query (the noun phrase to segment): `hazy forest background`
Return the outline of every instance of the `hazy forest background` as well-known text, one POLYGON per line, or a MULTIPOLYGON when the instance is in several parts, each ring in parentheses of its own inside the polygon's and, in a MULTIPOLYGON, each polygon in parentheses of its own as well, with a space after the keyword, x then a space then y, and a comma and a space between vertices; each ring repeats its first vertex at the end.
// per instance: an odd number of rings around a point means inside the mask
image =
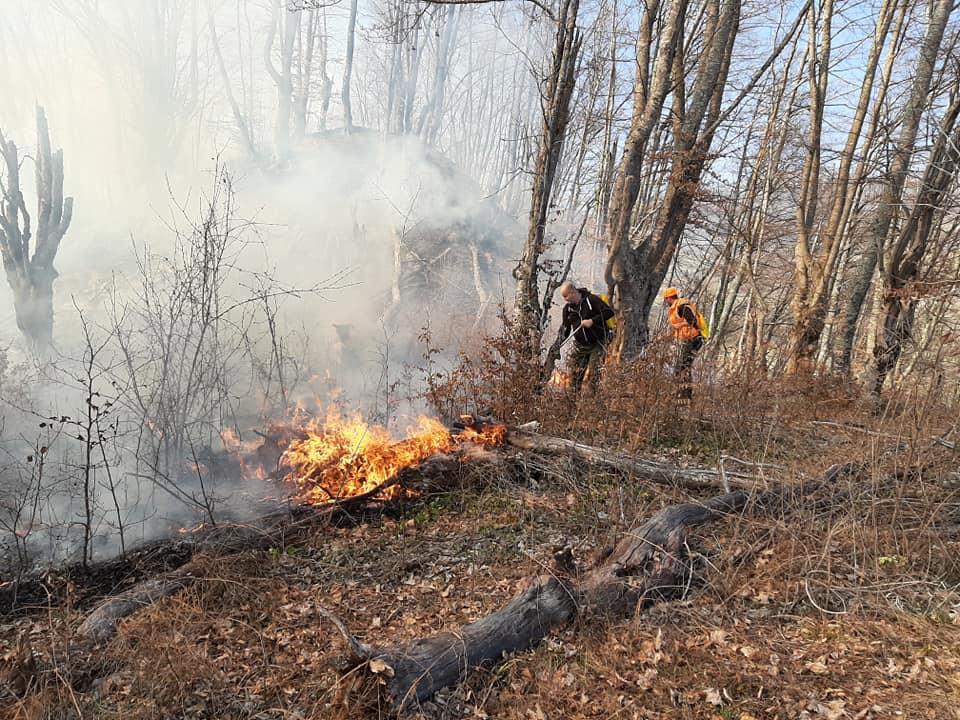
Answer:
POLYGON ((864 463, 876 477, 943 480, 900 526, 871 514, 873 524, 896 534, 895 549, 858 535, 855 545, 870 544, 876 572, 909 571, 904 537, 950 527, 930 543, 922 575, 936 608, 956 608, 956 480, 956 418, 960 403, 960 185, 960 17, 950 0, 4 0, 0 9, 0 255, 0 579, 20 578, 56 562, 86 566, 189 526, 244 519, 287 496, 272 480, 204 473, 217 455, 257 440, 255 432, 332 402, 399 433, 421 411, 449 421, 464 412, 491 414, 510 424, 539 419, 551 432, 633 452, 677 454, 711 466, 732 459, 764 474, 817 473, 820 459, 864 463), (578 402, 541 386, 558 319, 557 286, 566 279, 612 297, 618 328, 597 396, 578 402), (670 343, 651 342, 667 327, 659 292, 670 284, 697 302, 712 330, 695 367, 697 393, 690 407, 672 403, 670 343))
POLYGON ((283 411, 320 376, 344 390, 389 421, 389 386, 418 355, 418 332, 429 326, 450 357, 499 323, 498 307, 514 308, 537 348, 548 325, 553 288, 568 275, 598 292, 611 290, 621 317, 617 357, 635 359, 663 317, 656 293, 666 284, 679 285, 707 315, 714 335, 701 365, 713 378, 748 368, 764 378, 805 371, 851 379, 878 395, 887 387, 923 387, 956 400, 956 291, 960 262, 953 214, 960 114, 957 31, 949 3, 812 4, 565 2, 549 7, 530 2, 430 3, 145 2, 117 4, 53 0, 18 4, 3 16, 4 249, 3 367, 5 476, 31 477, 39 468, 22 465, 25 443, 48 447, 47 464, 82 465, 79 456, 104 454, 58 418, 85 415, 84 386, 110 397, 112 411, 92 420, 111 430, 113 461, 136 475, 165 472, 217 432, 283 411), (19 410, 59 421, 27 433, 19 410), (126 467, 128 439, 138 461, 150 445, 152 469, 126 467), (34 239, 20 259, 16 241, 32 218, 34 239))

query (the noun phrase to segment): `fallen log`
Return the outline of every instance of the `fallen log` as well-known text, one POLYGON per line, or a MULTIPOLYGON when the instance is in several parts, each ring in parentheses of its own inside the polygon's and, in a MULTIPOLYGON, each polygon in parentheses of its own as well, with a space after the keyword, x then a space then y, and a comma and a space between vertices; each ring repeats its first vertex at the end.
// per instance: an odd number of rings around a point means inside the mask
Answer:
MULTIPOLYGON (((78 627, 80 638, 102 643, 115 635, 120 621, 160 600, 180 592, 198 579, 197 566, 191 561, 200 554, 216 554, 221 556, 296 542, 320 524, 361 512, 365 515, 383 512, 402 501, 381 501, 377 499, 390 487, 399 486, 420 493, 451 490, 462 481, 460 455, 434 455, 418 466, 406 469, 396 476, 362 494, 336 500, 321 506, 294 506, 288 511, 260 518, 258 522, 244 525, 221 525, 201 530, 189 543, 184 562, 175 569, 142 581, 120 593, 106 598, 99 602, 78 627)), ((494 453, 474 452, 471 456, 471 469, 489 470, 491 466, 502 462, 502 457, 494 453)))
MULTIPOLYGON (((569 548, 555 555, 556 573, 531 578, 524 589, 503 608, 461 628, 386 647, 369 647, 346 633, 347 642, 364 672, 353 674, 355 692, 367 697, 373 683, 387 705, 397 713, 459 681, 468 670, 490 663, 509 653, 534 647, 556 627, 567 623, 579 616, 599 615, 627 618, 638 609, 662 600, 683 597, 693 581, 694 570, 687 551, 687 534, 692 528, 744 510, 749 502, 769 510, 771 504, 835 481, 839 475, 854 470, 853 466, 840 465, 829 468, 818 481, 800 487, 769 491, 756 495, 740 490, 719 495, 701 503, 686 503, 665 507, 638 528, 627 533, 609 553, 602 554, 590 567, 578 572, 569 548)), ((346 632, 342 622, 337 629, 346 632)))
MULTIPOLYGON (((336 500, 320 507, 298 506, 260 518, 256 522, 214 526, 197 531, 189 540, 176 539, 180 560, 172 569, 144 580, 118 594, 107 597, 98 603, 77 629, 80 636, 92 641, 100 642, 110 639, 116 632, 121 620, 162 599, 175 594, 196 580, 192 558, 201 554, 228 555, 235 552, 261 549, 281 543, 295 542, 307 530, 319 524, 363 509, 368 512, 385 509, 388 503, 378 503, 376 498, 393 485, 398 485, 416 493, 449 491, 461 482, 462 459, 459 453, 436 455, 363 494, 336 500)), ((602 465, 658 483, 700 489, 721 484, 716 472, 704 469, 682 469, 563 439, 541 435, 520 429, 512 429, 506 436, 506 443, 514 448, 553 455, 569 453, 589 463, 602 465)), ((472 469, 485 469, 504 462, 503 455, 474 447, 470 452, 472 469)), ((545 604, 549 599, 541 591, 531 587, 532 597, 545 604)), ((545 588, 555 588, 552 583, 545 588)))
MULTIPOLYGON (((372 493, 337 500, 322 508, 294 505, 253 518, 247 521, 204 526, 187 534, 158 539, 129 550, 126 554, 90 565, 76 564, 26 576, 0 585, 0 616, 58 605, 69 594, 72 602, 83 604, 94 598, 115 595, 120 587, 126 594, 130 583, 142 582, 178 570, 199 553, 222 555, 275 543, 287 533, 295 533, 300 522, 310 526, 339 517, 349 518, 356 512, 372 513, 387 512, 399 503, 385 503, 374 498, 384 488, 376 488, 372 493)), ((586 463, 612 467, 623 473, 666 484, 691 488, 716 487, 722 485, 721 474, 705 469, 682 469, 563 439, 544 436, 530 431, 530 425, 511 429, 506 438, 507 446, 553 456, 574 456, 586 463)), ((396 482, 415 492, 443 492, 454 488, 461 480, 461 453, 435 456, 403 473, 396 482)), ((290 436, 267 436, 262 446, 256 450, 256 467, 272 467, 290 436)), ((470 464, 485 466, 512 462, 505 454, 470 447, 470 464)), ((727 474, 731 485, 750 485, 742 476, 727 474)), ((468 426, 480 429, 493 420, 482 419, 468 426)), ((211 466, 222 467, 227 460, 210 461, 211 466)))
POLYGON ((162 599, 174 595, 189 585, 194 579, 191 573, 191 563, 158 578, 154 578, 141 582, 128 590, 101 603, 85 619, 78 628, 77 633, 82 638, 97 642, 107 641, 116 634, 118 625, 121 620, 162 599))
POLYGON ((637 457, 563 438, 547 436, 515 427, 507 433, 506 444, 516 448, 555 456, 564 455, 589 464, 603 466, 658 484, 694 490, 724 488, 756 489, 764 487, 763 483, 747 475, 725 471, 721 472, 706 468, 682 468, 663 462, 637 457))

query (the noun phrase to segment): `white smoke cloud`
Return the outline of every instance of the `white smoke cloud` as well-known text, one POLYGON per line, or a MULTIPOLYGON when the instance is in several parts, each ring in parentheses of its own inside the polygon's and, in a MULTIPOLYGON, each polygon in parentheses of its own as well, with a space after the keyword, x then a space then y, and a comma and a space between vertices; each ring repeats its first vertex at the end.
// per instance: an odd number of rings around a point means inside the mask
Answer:
MULTIPOLYGON (((45 107, 53 145, 65 152, 65 194, 75 197, 75 217, 58 253, 54 333, 58 362, 37 375, 15 324, 10 289, 0 281, 0 416, 7 424, 0 434, 0 488, 29 488, 31 464, 24 464, 44 417, 82 414, 87 396, 74 380, 83 351, 80 310, 98 338, 112 331, 113 316, 138 304, 138 254, 150 253, 157 263, 174 256, 176 229, 200 220, 219 166, 233 177, 238 221, 249 221, 232 262, 237 270, 226 291, 239 303, 268 275, 281 288, 326 290, 277 296, 280 332, 310 347, 302 354, 303 394, 341 387, 355 407, 380 407, 385 368, 393 380, 420 355, 417 333, 429 323, 452 356, 463 338, 496 322, 496 303, 509 276, 520 220, 503 212, 494 189, 510 188, 515 200, 524 181, 517 165, 491 163, 499 142, 511 143, 526 131, 507 99, 531 90, 508 83, 532 80, 510 55, 540 47, 522 15, 500 10, 462 33, 450 70, 449 110, 437 135, 438 151, 417 138, 361 128, 348 137, 339 130, 338 82, 342 68, 344 7, 328 10, 328 66, 334 89, 325 132, 318 132, 319 110, 312 111, 306 135, 280 157, 272 140, 277 91, 263 65, 262 47, 272 17, 266 8, 248 3, 212 5, 231 82, 261 154, 255 160, 246 153, 218 71, 203 2, 172 0, 158 5, 168 14, 184 8, 183 22, 164 49, 146 2, 105 3, 102 17, 83 14, 85 4, 66 0, 5 0, 10 11, 0 17, 0 126, 29 156, 35 143, 34 106, 45 107), (485 54, 504 73, 499 104, 464 93, 485 54)), ((121 515, 130 525, 129 542, 150 537, 202 515, 142 478, 151 471, 125 446, 114 460, 121 515)), ((51 441, 48 482, 39 524, 51 531, 35 536, 49 559, 76 552, 76 532, 63 532, 81 513, 76 486, 83 443, 64 437, 51 441)), ((391 52, 376 4, 361 3, 354 88, 356 122, 379 127, 386 85, 384 66, 391 52)), ((92 496, 99 511, 96 536, 100 556, 116 550, 115 501, 101 470, 92 496)), ((254 424, 265 399, 237 387, 234 423, 254 424)), ((429 54, 435 37, 424 34, 419 114, 431 83, 429 54)), ((32 161, 28 156, 23 172, 28 206, 33 208, 32 161)), ((125 371, 113 344, 103 356, 118 377, 125 371)), ((97 387, 113 397, 121 393, 105 375, 97 387)), ((222 502, 218 509, 227 514, 241 511, 222 502)), ((536 106, 526 104, 535 124, 536 106)))

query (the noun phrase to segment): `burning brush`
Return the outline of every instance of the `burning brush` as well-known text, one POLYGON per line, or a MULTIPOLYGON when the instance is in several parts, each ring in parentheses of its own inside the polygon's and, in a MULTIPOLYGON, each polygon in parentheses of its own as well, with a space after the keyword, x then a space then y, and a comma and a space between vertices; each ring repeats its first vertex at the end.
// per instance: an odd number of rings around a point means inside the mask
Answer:
POLYGON ((548 382, 549 387, 560 390, 568 389, 572 383, 572 378, 570 374, 558 368, 553 370, 549 379, 548 382))
POLYGON ((396 481, 401 471, 418 465, 435 454, 451 454, 470 447, 490 447, 502 443, 506 434, 506 426, 465 416, 454 427, 453 432, 436 419, 420 417, 404 439, 395 440, 384 427, 367 424, 358 414, 347 420, 333 409, 322 422, 313 424, 299 437, 290 442, 280 459, 280 467, 285 473, 284 479, 297 485, 300 491, 298 498, 306 503, 323 504, 368 495, 391 500, 411 493, 396 481))

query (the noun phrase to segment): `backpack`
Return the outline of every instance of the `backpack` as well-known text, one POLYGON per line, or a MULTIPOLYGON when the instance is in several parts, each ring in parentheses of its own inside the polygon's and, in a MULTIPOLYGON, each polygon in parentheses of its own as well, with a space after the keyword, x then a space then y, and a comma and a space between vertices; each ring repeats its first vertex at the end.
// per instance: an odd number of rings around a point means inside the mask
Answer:
POLYGON ((695 310, 697 324, 701 337, 705 340, 709 339, 710 335, 710 329, 707 320, 699 310, 695 310))
MULTIPOLYGON (((616 318, 617 317, 613 316, 606 321, 606 326, 609 331, 614 331, 616 327, 616 318)), ((609 295, 605 293, 602 293, 597 296, 606 304, 612 308, 610 301, 609 295)))
POLYGON ((682 301, 682 305, 685 305, 693 310, 696 320, 696 326, 700 334, 704 341, 708 340, 710 336, 710 328, 707 320, 699 310, 696 305, 689 301, 682 301))

